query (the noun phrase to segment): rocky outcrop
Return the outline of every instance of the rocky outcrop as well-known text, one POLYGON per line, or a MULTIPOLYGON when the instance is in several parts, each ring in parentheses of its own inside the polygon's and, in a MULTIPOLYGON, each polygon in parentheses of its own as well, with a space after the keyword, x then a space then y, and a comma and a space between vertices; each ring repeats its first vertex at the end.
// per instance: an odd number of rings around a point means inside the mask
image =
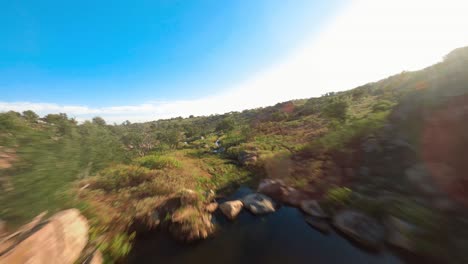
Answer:
POLYGON ((312 227, 323 233, 329 233, 331 229, 327 221, 317 218, 309 216, 306 216, 305 219, 306 222, 312 227))
POLYGON ((258 158, 258 153, 254 151, 248 151, 244 150, 239 153, 238 158, 239 162, 243 165, 248 166, 246 165, 251 165, 256 163, 258 158))
POLYGON ((366 247, 373 248, 375 249, 380 247, 384 239, 385 231, 383 227, 377 222, 374 219, 359 212, 351 210, 343 210, 335 215, 333 219, 333 223, 335 227, 352 239, 357 242, 366 247))
POLYGON ((254 214, 258 215, 259 214, 263 214, 275 212, 275 203, 269 197, 259 193, 253 193, 255 194, 250 194, 246 196, 242 199, 242 201, 244 205, 248 210, 254 214))
POLYGON ((301 201, 305 198, 305 195, 297 189, 287 186, 281 180, 265 179, 260 182, 260 183, 257 191, 271 197, 277 201, 288 204, 294 206, 299 206, 301 201))
POLYGON ((212 222, 212 218, 211 214, 201 211, 196 208, 191 206, 187 206, 179 209, 172 215, 172 223, 169 229, 176 239, 186 241, 190 241, 202 239, 205 239, 215 231, 215 227, 212 222))
POLYGON ((415 246, 413 242, 410 237, 414 233, 418 232, 418 228, 414 225, 395 217, 389 216, 385 221, 385 226, 387 230, 387 236, 386 241, 390 244, 397 247, 405 249, 409 251, 415 251, 415 246))
POLYGON ((80 213, 77 209, 69 209, 56 214, 49 219, 40 223, 36 224, 29 230, 23 229, 22 232, 13 234, 0 243, 8 246, 2 248, 0 255, 0 263, 27 263, 36 264, 49 263, 72 264, 77 260, 88 241, 88 231, 89 227, 86 219, 80 213))
POLYGON ((300 202, 300 207, 302 210, 302 211, 311 216, 317 217, 320 218, 328 218, 328 216, 322 209, 319 204, 316 200, 305 200, 300 202))
POLYGON ((206 205, 205 209, 208 213, 212 213, 216 211, 218 207, 218 203, 214 202, 212 203, 211 203, 207 205, 206 205))
POLYGON ((236 201, 229 201, 222 203, 219 207, 220 209, 227 218, 231 220, 235 219, 237 216, 241 211, 243 207, 243 205, 242 201, 238 200, 234 200, 236 201))

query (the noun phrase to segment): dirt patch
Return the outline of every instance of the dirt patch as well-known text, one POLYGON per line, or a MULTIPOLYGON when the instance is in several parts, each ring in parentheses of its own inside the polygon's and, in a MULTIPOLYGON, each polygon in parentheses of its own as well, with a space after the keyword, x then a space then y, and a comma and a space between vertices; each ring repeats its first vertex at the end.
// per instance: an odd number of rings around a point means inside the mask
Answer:
POLYGON ((2 146, 0 146, 0 169, 6 169, 11 168, 13 164, 17 159, 16 150, 8 148, 6 148, 2 146))

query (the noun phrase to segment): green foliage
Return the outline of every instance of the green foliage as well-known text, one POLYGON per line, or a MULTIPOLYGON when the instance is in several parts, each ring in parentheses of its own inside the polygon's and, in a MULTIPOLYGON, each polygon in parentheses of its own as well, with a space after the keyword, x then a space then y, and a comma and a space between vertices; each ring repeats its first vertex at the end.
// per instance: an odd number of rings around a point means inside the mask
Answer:
POLYGON ((351 204, 352 194, 352 190, 346 187, 335 187, 330 189, 329 189, 325 196, 325 200, 324 203, 326 207, 329 210, 333 211, 350 205, 351 204))
POLYGON ((379 101, 372 106, 372 111, 375 112, 387 111, 391 109, 394 105, 395 104, 387 100, 382 100, 380 101, 379 101))
POLYGON ((216 127, 216 131, 221 132, 228 132, 234 129, 235 125, 235 121, 231 118, 225 118, 221 120, 216 127))
POLYGON ((168 156, 154 155, 148 155, 150 156, 146 156, 136 159, 134 163, 147 168, 152 169, 163 169, 168 168, 172 169, 175 168, 179 168, 182 166, 181 164, 176 158, 168 156))
POLYGON ((324 115, 327 117, 336 119, 341 120, 345 120, 347 116, 347 111, 349 106, 347 102, 343 100, 339 99, 334 99, 329 102, 326 105, 323 110, 324 115))
POLYGON ((316 153, 326 151, 346 151, 346 145, 351 143, 367 135, 369 135, 376 131, 383 126, 389 113, 387 112, 377 112, 379 113, 370 114, 366 117, 361 119, 353 120, 345 124, 333 123, 331 131, 322 137, 317 139, 304 147, 302 151, 316 153))
POLYGON ((105 169, 100 172, 93 183, 93 187, 101 189, 108 191, 115 191, 123 188, 132 187, 139 185, 143 183, 152 179, 153 175, 149 169, 143 167, 128 165, 117 165, 105 169))

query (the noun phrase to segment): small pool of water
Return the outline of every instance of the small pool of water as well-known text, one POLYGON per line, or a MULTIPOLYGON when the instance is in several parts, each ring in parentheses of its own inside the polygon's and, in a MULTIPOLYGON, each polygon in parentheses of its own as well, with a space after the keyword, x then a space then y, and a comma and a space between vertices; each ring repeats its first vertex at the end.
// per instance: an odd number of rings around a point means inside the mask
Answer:
MULTIPOLYGON (((284 264, 307 263, 404 263, 401 259, 387 251, 378 253, 366 251, 357 247, 346 239, 332 231, 330 234, 323 234, 311 227, 305 222, 302 214, 298 209, 286 206, 282 206, 274 213, 262 216, 255 216, 244 209, 235 221, 228 221, 219 211, 214 214, 220 230, 213 238, 190 244, 186 244, 175 241, 167 234, 159 232, 148 233, 137 236, 133 249, 128 258, 128 263, 220 263, 224 264, 245 263, 280 263, 284 264)), ((243 196, 251 190, 242 187, 231 199, 243 196)))

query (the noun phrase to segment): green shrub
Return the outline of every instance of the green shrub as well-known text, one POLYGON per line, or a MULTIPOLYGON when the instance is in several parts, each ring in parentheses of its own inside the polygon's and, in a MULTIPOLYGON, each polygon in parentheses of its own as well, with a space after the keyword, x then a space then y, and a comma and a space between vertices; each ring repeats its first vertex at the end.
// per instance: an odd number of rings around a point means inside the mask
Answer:
POLYGON ((126 188, 139 185, 153 178, 153 173, 149 169, 142 167, 131 165, 117 165, 103 170, 94 178, 94 182, 92 184, 92 188, 102 189, 106 191, 114 191, 119 189, 126 188))
POLYGON ((348 206, 351 204, 352 194, 352 190, 346 187, 336 187, 329 189, 325 196, 325 207, 330 211, 334 211, 341 208, 348 206))
POLYGON ((181 163, 176 159, 172 157, 166 156, 152 155, 148 155, 150 156, 145 156, 134 160, 134 163, 139 165, 140 166, 145 167, 149 169, 170 169, 179 168, 181 167, 181 163))

